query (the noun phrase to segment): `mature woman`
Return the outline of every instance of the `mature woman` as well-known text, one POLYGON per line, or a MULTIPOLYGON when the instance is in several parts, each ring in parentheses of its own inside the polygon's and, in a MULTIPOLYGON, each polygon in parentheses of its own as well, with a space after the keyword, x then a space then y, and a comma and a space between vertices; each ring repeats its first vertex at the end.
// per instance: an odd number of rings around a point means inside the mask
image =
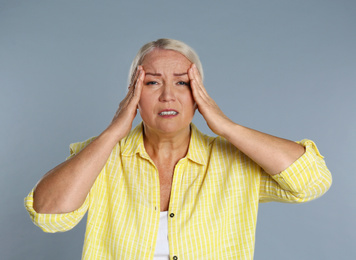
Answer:
POLYGON ((331 185, 331 176, 314 143, 309 140, 294 142, 268 135, 236 124, 226 117, 204 88, 202 67, 198 57, 192 49, 182 42, 168 39, 160 39, 142 46, 131 66, 129 90, 110 125, 98 137, 70 145, 72 155, 64 162, 47 173, 24 201, 34 223, 47 232, 65 231, 73 228, 88 210, 87 226, 82 259, 253 259, 255 228, 259 202, 276 201, 296 203, 308 201, 323 195, 331 185), (203 135, 191 122, 197 108, 217 137, 203 135), (131 131, 132 123, 138 109, 144 121, 131 131))

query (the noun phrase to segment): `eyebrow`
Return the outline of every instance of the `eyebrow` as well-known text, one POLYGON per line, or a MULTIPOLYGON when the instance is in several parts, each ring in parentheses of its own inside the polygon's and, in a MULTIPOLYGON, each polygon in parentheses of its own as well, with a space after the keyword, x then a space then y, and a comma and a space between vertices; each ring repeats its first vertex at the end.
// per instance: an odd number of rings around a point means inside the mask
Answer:
MULTIPOLYGON (((162 76, 162 74, 158 73, 154 73, 146 72, 145 75, 158 76, 162 76)), ((185 72, 183 73, 175 73, 172 75, 177 76, 183 76, 189 74, 185 72)))
POLYGON ((146 75, 157 76, 161 76, 161 74, 159 73, 152 73, 146 72, 145 75, 148 76, 146 75))

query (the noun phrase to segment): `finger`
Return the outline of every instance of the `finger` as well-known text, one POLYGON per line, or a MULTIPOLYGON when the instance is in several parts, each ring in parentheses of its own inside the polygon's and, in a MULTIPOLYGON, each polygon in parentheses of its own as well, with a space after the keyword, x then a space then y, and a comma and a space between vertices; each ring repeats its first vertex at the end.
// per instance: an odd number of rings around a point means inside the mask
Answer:
POLYGON ((196 65, 194 63, 192 66, 192 70, 194 78, 197 82, 198 86, 202 92, 206 95, 208 95, 208 94, 205 88, 199 71, 196 65))
POLYGON ((135 76, 135 84, 131 84, 129 87, 128 92, 125 97, 121 102, 119 106, 120 109, 122 109, 128 106, 132 100, 135 94, 135 90, 137 85, 138 80, 138 76, 139 78, 141 74, 141 71, 138 67, 138 69, 135 76))
POLYGON ((195 86, 195 87, 199 87, 198 82, 197 76, 195 72, 194 71, 194 64, 192 64, 192 65, 188 71, 188 76, 192 84, 193 82, 195 86))
POLYGON ((134 88, 136 84, 138 78, 139 78, 141 70, 142 70, 142 66, 138 66, 136 69, 134 78, 132 80, 130 83, 129 88, 130 89, 134 88))
MULTIPOLYGON (((189 69, 188 73, 189 79, 190 77, 191 88, 195 99, 203 99, 205 100, 208 96, 208 95, 201 80, 200 73, 194 69, 197 67, 193 64, 191 68, 189 69)), ((196 100, 196 102, 199 102, 199 100, 196 100)))
POLYGON ((145 73, 142 68, 140 71, 140 74, 136 82, 135 87, 133 91, 133 95, 135 98, 139 100, 140 98, 143 86, 144 76, 145 78, 145 73))
POLYGON ((195 64, 192 64, 188 72, 188 76, 192 79, 195 79, 197 82, 202 83, 199 71, 197 69, 195 64))
POLYGON ((140 72, 140 74, 135 83, 135 86, 131 88, 130 92, 128 94, 126 99, 125 97, 125 106, 136 110, 140 99, 143 86, 144 72, 142 69, 140 72))
POLYGON ((195 78, 200 82, 198 83, 203 83, 202 80, 200 73, 196 65, 197 64, 193 64, 192 66, 193 72, 195 76, 195 78))
POLYGON ((201 98, 201 94, 202 94, 200 90, 196 79, 195 80, 195 75, 192 68, 191 67, 188 71, 188 76, 190 81, 190 85, 193 97, 196 103, 200 103, 199 102, 201 98))
POLYGON ((199 73, 196 69, 196 65, 194 64, 192 64, 191 68, 189 70, 188 75, 190 78, 190 79, 194 81, 196 85, 196 87, 200 88, 202 87, 202 83, 201 78, 199 73))

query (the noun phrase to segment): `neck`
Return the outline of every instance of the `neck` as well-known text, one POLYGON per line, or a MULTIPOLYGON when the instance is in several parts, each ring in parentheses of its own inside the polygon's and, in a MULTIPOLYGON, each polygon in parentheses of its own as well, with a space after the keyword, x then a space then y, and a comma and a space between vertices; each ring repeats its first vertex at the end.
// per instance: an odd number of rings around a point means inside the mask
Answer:
POLYGON ((188 151, 189 144, 190 140, 190 126, 177 132, 173 133, 161 133, 152 131, 144 125, 143 133, 144 135, 144 145, 147 152, 152 159, 157 158, 161 158, 180 159, 184 157, 188 151))

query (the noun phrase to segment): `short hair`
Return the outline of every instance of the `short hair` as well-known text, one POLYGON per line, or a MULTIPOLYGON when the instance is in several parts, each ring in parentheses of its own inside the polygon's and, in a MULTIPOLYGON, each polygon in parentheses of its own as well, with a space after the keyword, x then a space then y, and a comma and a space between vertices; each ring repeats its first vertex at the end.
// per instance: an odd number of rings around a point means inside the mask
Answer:
POLYGON ((155 41, 149 42, 142 46, 135 57, 130 67, 128 79, 128 84, 130 85, 134 79, 135 74, 138 66, 141 65, 146 55, 155 49, 172 50, 177 52, 183 55, 190 61, 196 65, 198 70, 200 73, 202 81, 204 77, 202 65, 200 61, 199 57, 195 51, 189 46, 185 43, 181 41, 176 40, 172 39, 162 38, 155 41))

